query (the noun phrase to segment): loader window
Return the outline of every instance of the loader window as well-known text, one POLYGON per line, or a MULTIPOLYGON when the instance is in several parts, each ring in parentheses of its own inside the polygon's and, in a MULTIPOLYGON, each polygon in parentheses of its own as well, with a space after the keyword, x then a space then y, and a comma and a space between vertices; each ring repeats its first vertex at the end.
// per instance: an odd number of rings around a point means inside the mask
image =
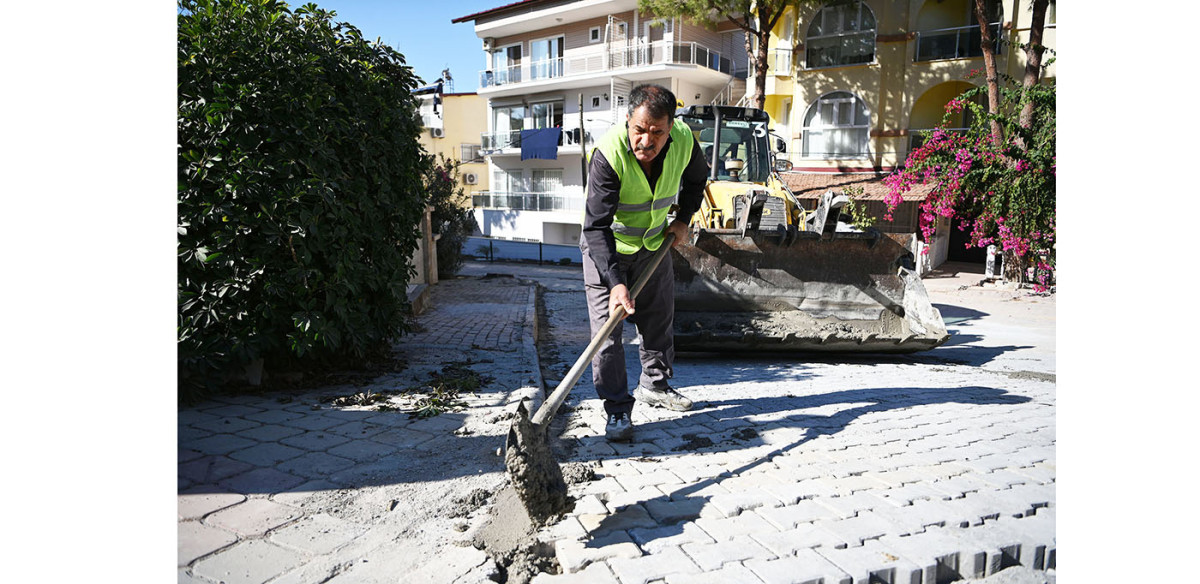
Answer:
POLYGON ((683 120, 688 123, 700 145, 710 165, 718 165, 718 180, 737 180, 745 182, 766 182, 770 172, 770 159, 766 125, 762 122, 753 122, 741 120, 723 120, 718 140, 714 140, 718 135, 713 127, 714 121, 687 117, 683 120), (716 142, 719 142, 720 151, 714 154, 713 150, 716 142))

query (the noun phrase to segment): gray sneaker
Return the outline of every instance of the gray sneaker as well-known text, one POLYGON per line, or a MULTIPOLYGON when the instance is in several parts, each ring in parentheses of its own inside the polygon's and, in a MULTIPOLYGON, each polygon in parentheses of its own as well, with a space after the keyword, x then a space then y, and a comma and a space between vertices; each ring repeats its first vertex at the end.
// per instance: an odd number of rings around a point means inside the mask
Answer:
POLYGON ((608 415, 606 426, 606 437, 608 441, 631 441, 633 436, 633 427, 628 413, 617 413, 608 415))
POLYGON ((639 385, 635 390, 634 397, 637 400, 652 406, 665 408, 676 411, 689 411, 693 406, 693 402, 689 399, 670 387, 661 390, 645 388, 639 385))

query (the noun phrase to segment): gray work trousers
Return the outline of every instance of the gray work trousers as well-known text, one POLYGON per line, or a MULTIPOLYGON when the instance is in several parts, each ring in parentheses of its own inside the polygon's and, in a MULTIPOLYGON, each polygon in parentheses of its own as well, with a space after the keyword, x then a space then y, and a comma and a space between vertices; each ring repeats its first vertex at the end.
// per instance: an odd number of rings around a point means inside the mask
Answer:
MULTIPOLYGON (((639 383, 643 388, 661 389, 668 387, 668 381, 673 375, 672 366, 675 355, 673 338, 674 288, 672 261, 669 251, 635 299, 635 311, 626 319, 634 324, 641 339, 639 354, 642 368, 639 383)), ((624 347, 622 342, 623 322, 616 325, 610 336, 604 342, 592 361, 593 382, 599 397, 603 400, 606 414, 631 413, 635 399, 630 392, 627 377, 624 347)), ((585 286, 591 332, 593 338, 609 319, 609 290, 601 281, 596 267, 584 246, 582 255, 585 286)), ((653 252, 642 249, 631 255, 617 254, 618 268, 631 292, 634 284, 651 260, 653 252)))

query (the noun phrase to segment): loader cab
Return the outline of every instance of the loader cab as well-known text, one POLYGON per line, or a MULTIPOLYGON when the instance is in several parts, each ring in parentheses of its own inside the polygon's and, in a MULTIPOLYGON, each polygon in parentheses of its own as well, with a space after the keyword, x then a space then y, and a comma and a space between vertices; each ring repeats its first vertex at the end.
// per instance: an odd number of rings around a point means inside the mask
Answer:
POLYGON ((690 106, 678 111, 677 115, 689 126, 704 153, 712 171, 711 180, 720 181, 766 183, 771 173, 771 157, 768 127, 769 119, 766 113, 758 109, 723 106, 690 106))

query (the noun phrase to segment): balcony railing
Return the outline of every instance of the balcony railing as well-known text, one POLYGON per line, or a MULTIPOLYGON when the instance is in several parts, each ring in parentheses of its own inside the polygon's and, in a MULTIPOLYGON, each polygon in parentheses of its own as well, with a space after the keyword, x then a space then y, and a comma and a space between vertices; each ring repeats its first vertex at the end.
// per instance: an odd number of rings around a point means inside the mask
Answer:
POLYGON ((582 196, 569 196, 552 193, 538 192, 482 191, 472 195, 473 207, 515 210, 536 211, 580 211, 584 209, 584 202, 582 196))
POLYGON ((537 80, 578 76, 667 63, 700 66, 733 75, 733 63, 728 57, 701 44, 693 42, 658 41, 652 43, 633 45, 612 50, 600 48, 562 58, 542 60, 497 70, 480 71, 480 89, 520 83, 524 80, 537 80))
MULTIPOLYGON (((948 59, 977 57, 982 56, 982 35, 978 24, 968 26, 920 31, 916 32, 916 46, 914 62, 948 59)), ((999 22, 991 25, 996 50, 999 51, 1001 26, 999 22)))
MULTIPOLYGON (((585 145, 590 145, 611 127, 611 123, 605 121, 597 124, 584 124, 584 130, 581 135, 578 122, 564 127, 557 146, 579 146, 581 139, 585 145)), ((483 151, 492 152, 501 151, 507 149, 519 149, 521 145, 521 130, 498 132, 481 132, 481 143, 483 151)))

